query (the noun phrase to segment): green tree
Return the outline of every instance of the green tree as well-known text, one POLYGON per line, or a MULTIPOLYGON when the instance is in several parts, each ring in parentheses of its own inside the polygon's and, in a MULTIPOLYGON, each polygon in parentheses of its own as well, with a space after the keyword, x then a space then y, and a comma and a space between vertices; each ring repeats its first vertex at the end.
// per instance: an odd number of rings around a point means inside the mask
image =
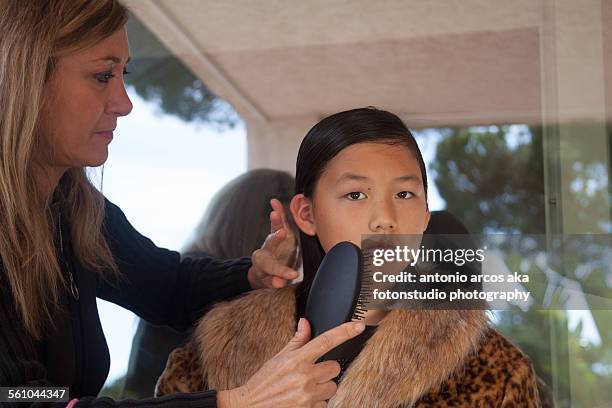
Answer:
MULTIPOLYGON (((439 130, 440 137, 431 169, 431 174, 441 196, 448 203, 446 209, 461 218, 471 232, 477 234, 496 232, 528 234, 546 234, 545 218, 544 174, 542 128, 537 127, 489 126, 439 130)), ((550 267, 559 275, 559 280, 578 284, 587 299, 602 342, 596 345, 584 340, 584 328, 580 325, 573 330, 569 330, 566 312, 562 310, 540 310, 536 306, 524 312, 516 307, 502 313, 496 313, 496 327, 503 333, 512 339, 531 357, 537 374, 550 385, 555 385, 559 406, 592 407, 612 403, 612 391, 609 386, 612 380, 612 316, 609 310, 612 283, 606 254, 609 250, 609 236, 567 239, 558 258, 550 257, 550 267), (592 299, 607 300, 607 310, 592 303, 592 299), (561 348, 554 351, 550 349, 553 343, 561 348)), ((572 168, 571 185, 577 208, 588 225, 601 226, 603 233, 609 227, 598 221, 608 219, 610 208, 601 208, 602 195, 609 194, 609 187, 601 182, 601 168, 610 164, 583 162, 576 160, 576 165, 572 168)), ((542 283, 548 283, 549 277, 532 264, 529 271, 530 281, 528 288, 541 305, 545 295, 542 283)), ((510 270, 519 271, 526 256, 509 256, 505 261, 510 270)), ((547 248, 541 244, 530 252, 522 249, 522 255, 533 255, 547 248)), ((563 152, 571 156, 582 157, 574 152, 563 152)), ((557 295, 561 287, 554 287, 557 295)))
POLYGON ((146 100, 154 102, 159 106, 160 112, 177 116, 184 121, 209 124, 221 129, 230 128, 240 121, 239 116, 228 103, 220 99, 212 92, 175 56, 135 17, 131 16, 127 24, 132 60, 129 65, 130 74, 125 76, 126 85, 133 87, 134 91, 146 100))
POLYGON ((468 128, 446 129, 441 130, 442 138, 437 146, 435 159, 431 168, 435 182, 440 194, 447 202, 447 210, 461 217, 463 221, 472 233, 483 233, 497 231, 545 234, 544 180, 542 152, 542 131, 537 128, 523 128, 511 138, 509 132, 510 126, 491 126, 483 128, 468 128))

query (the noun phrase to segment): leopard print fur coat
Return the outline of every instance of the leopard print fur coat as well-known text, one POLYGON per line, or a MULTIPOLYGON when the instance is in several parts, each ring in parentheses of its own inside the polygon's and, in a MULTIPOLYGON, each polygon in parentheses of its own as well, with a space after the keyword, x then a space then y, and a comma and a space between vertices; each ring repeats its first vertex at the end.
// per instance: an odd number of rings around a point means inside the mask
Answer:
MULTIPOLYGON (((444 310, 393 310, 380 322, 379 327, 344 374, 335 395, 328 403, 329 408, 361 407, 374 408, 440 407, 540 407, 535 374, 530 360, 513 344, 489 326, 484 311, 444 310)), ((263 289, 249 293, 238 299, 220 304, 201 319, 191 340, 187 345, 173 351, 156 387, 156 395, 160 396, 175 392, 194 392, 209 389, 223 390, 241 386, 269 359, 279 352, 293 336, 296 325, 294 287, 281 289, 263 289)))

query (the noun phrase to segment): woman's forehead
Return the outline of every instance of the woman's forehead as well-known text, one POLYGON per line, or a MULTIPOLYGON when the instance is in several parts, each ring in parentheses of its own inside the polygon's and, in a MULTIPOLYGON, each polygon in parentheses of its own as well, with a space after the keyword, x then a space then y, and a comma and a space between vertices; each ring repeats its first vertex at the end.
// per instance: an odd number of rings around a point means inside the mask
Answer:
POLYGON ((67 64, 109 65, 120 64, 128 64, 130 56, 126 30, 123 28, 92 46, 83 50, 68 55, 60 59, 67 64))

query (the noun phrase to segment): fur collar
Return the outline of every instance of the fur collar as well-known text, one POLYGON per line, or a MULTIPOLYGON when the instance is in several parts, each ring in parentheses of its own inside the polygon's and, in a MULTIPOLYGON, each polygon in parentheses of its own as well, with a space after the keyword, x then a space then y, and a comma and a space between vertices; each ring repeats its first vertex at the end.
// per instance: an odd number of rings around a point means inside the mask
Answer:
MULTIPOLYGON (((477 349, 488 326, 485 311, 445 310, 393 310, 380 322, 379 327, 347 370, 334 396, 327 405, 334 408, 359 406, 364 407, 382 408, 413 405, 419 398, 457 372, 468 355, 477 349)), ((292 337, 295 331, 295 287, 289 287, 282 289, 265 289, 252 292, 236 300, 219 304, 199 322, 194 338, 195 345, 201 360, 201 374, 209 388, 224 390, 242 385, 269 359, 281 350, 292 337)))

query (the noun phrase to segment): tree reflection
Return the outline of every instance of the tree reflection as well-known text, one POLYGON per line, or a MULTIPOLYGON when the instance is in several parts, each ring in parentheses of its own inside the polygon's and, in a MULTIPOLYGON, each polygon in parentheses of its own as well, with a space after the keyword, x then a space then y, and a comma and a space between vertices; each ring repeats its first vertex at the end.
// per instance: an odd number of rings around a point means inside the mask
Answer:
MULTIPOLYGON (((525 264, 525 257, 508 257, 504 260, 510 270, 527 272, 531 279, 528 288, 542 305, 552 292, 552 305, 560 310, 521 310, 514 306, 507 311, 494 313, 497 328, 516 342, 532 358, 537 374, 553 387, 560 407, 593 407, 612 402, 612 331, 610 257, 610 236, 601 239, 584 236, 565 242, 559 257, 551 260, 549 267, 556 278, 552 278, 534 263, 525 264), (585 301, 584 312, 594 320, 600 341, 592 341, 582 322, 572 327, 567 323, 572 312, 563 311, 564 302, 563 291, 564 285, 576 288, 585 301)), ((448 210, 459 217, 473 234, 494 233, 546 234, 546 225, 543 138, 542 128, 512 125, 439 129, 439 140, 431 167, 431 175, 448 210)), ((564 203, 574 211, 571 215, 589 231, 609 233, 609 206, 604 205, 609 189, 607 163, 585 160, 585 156, 565 147, 565 159, 574 163, 571 169, 566 169, 565 180, 571 180, 565 191, 564 203)), ((521 254, 530 254, 524 247, 521 254)), ((532 255, 542 247, 532 249, 532 255)))
POLYGON ((502 232, 545 233, 544 180, 542 145, 542 133, 540 129, 523 126, 491 126, 474 128, 442 129, 442 138, 437 146, 435 158, 432 165, 433 176, 440 194, 446 201, 448 211, 461 216, 463 221, 472 233, 502 232))
POLYGON ((132 60, 129 65, 130 75, 125 76, 126 85, 131 86, 136 93, 146 100, 154 102, 162 113, 176 116, 184 121, 209 124, 221 130, 232 127, 239 122, 240 118, 230 105, 219 98, 212 92, 174 55, 169 52, 165 46, 133 15, 128 22, 128 30, 132 60))

